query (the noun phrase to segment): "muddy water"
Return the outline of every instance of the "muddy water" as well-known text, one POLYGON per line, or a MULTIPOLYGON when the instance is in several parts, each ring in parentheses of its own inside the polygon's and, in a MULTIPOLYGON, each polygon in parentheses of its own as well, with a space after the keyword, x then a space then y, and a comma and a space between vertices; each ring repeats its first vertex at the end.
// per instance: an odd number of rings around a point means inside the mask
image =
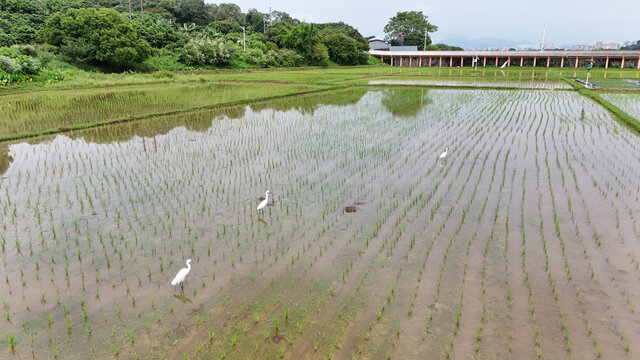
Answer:
POLYGON ((498 91, 494 90, 357 89, 210 111, 200 111, 22 143, 5 144, 0 150, 0 225, 3 249, 0 294, 6 318, 1 324, 0 351, 8 358, 183 358, 388 358, 589 358, 636 358, 640 341, 638 320, 640 241, 638 181, 637 137, 615 122, 606 111, 574 93, 537 90, 498 91), (187 258, 195 260, 183 291, 168 284, 187 258), (258 215, 255 208, 267 188, 273 196, 264 213, 258 215), (446 162, 437 158, 449 146, 446 162), (357 212, 345 213, 345 207, 356 205, 357 212))

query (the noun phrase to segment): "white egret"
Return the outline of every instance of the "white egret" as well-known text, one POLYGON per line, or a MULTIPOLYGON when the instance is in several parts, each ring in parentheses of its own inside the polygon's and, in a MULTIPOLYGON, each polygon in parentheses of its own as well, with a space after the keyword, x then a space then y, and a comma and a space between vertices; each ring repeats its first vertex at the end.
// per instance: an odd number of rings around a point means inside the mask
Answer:
POLYGON ((257 206, 257 211, 262 212, 264 207, 267 205, 269 199, 269 195, 270 191, 268 190, 267 190, 265 195, 265 199, 257 206))
POLYGON ((439 155, 439 159, 442 160, 446 159, 448 151, 448 146, 447 146, 444 152, 439 155))
POLYGON ((172 279, 171 285, 175 286, 175 285, 179 284, 181 285, 181 289, 183 289, 184 280, 190 271, 191 267, 191 262, 192 262, 191 258, 186 260, 187 268, 183 268, 178 272, 173 280, 172 279))

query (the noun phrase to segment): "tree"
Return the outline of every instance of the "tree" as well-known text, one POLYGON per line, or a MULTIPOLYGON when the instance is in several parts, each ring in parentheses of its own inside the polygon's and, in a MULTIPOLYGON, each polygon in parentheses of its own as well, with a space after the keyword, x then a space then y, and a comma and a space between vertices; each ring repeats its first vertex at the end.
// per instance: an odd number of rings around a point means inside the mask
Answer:
POLYGON ((385 39, 388 41, 396 39, 399 33, 404 33, 404 45, 410 45, 423 46, 425 41, 425 35, 427 38, 427 45, 431 44, 431 37, 427 34, 437 31, 438 27, 429 23, 427 16, 422 13, 422 11, 409 11, 407 12, 398 12, 395 16, 390 19, 389 23, 385 26, 384 30, 386 34, 385 39))
POLYGON ((140 37, 148 42, 153 48, 161 48, 173 44, 181 45, 185 43, 180 37, 172 22, 163 18, 159 18, 154 14, 148 14, 144 20, 140 19, 134 19, 132 23, 135 27, 137 32, 140 37))
POLYGON ((163 0, 163 7, 172 13, 178 23, 182 24, 191 22, 203 26, 209 23, 213 18, 211 7, 205 4, 203 0, 163 0))
POLYGON ((327 46, 322 43, 318 43, 314 45, 312 54, 312 58, 313 62, 322 65, 326 65, 326 63, 329 59, 329 54, 327 46))
POLYGON ((640 40, 639 40, 635 43, 637 44, 630 45, 623 47, 620 48, 620 50, 640 50, 640 40))
POLYGON ((47 21, 43 32, 43 36, 46 42, 59 47, 61 52, 73 60, 81 63, 97 65, 108 69, 119 70, 131 68, 147 59, 151 51, 149 44, 144 40, 139 38, 138 34, 133 25, 115 10, 102 8, 103 9, 70 9, 63 13, 55 13, 47 21))
POLYGON ((234 32, 238 33, 242 33, 242 29, 240 25, 236 22, 229 20, 222 20, 220 21, 215 21, 209 24, 208 27, 213 29, 218 32, 222 34, 228 34, 234 32))
POLYGON ((449 45, 441 43, 437 43, 439 44, 427 45, 426 50, 433 50, 437 51, 450 50, 461 51, 464 49, 463 48, 456 46, 449 45))
POLYGON ((369 50, 368 40, 355 28, 343 22, 336 23, 327 23, 313 24, 320 29, 320 37, 326 37, 334 33, 343 33, 348 36, 359 42, 362 46, 362 50, 369 50))
POLYGON ((283 11, 277 11, 275 10, 271 12, 271 18, 267 21, 270 21, 274 23, 279 22, 284 22, 291 25, 296 25, 300 23, 300 21, 292 17, 287 13, 283 11))
POLYGON ((361 50, 361 47, 357 41, 342 33, 335 33, 325 38, 323 41, 328 49, 330 59, 335 62, 342 65, 352 65, 365 64, 368 59, 368 55, 361 50))
POLYGON ((313 24, 305 23, 300 23, 275 38, 282 47, 294 50, 308 60, 312 59, 314 45, 319 42, 318 29, 313 24))
POLYGON ((213 17, 215 21, 222 21, 227 20, 235 22, 241 25, 245 24, 244 23, 244 17, 239 6, 232 3, 223 3, 219 4, 215 4, 211 5, 213 17))
POLYGON ((266 20, 264 14, 260 13, 255 9, 250 9, 245 16, 245 22, 248 28, 250 28, 253 32, 257 32, 264 33, 265 23, 266 20))

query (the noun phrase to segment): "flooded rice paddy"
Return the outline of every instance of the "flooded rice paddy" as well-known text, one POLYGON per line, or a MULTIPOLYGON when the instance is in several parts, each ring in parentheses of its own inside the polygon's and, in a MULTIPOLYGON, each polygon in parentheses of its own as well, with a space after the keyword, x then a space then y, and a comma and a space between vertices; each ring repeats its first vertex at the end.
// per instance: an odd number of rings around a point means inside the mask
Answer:
POLYGON ((619 108, 631 116, 637 119, 640 119, 640 93, 604 93, 600 95, 603 97, 603 98, 619 108))
POLYGON ((449 79, 433 80, 412 80, 408 79, 396 80, 370 80, 369 85, 407 85, 430 86, 459 87, 490 87, 513 88, 536 89, 567 89, 572 88, 567 84, 560 81, 521 80, 515 81, 511 79, 507 80, 494 79, 490 80, 483 78, 476 81, 472 79, 467 79, 453 80, 449 79))
POLYGON ((630 359, 640 357, 640 224, 640 166, 638 137, 613 119, 607 111, 576 92, 540 90, 443 90, 414 88, 356 88, 212 110, 200 110, 0 146, 0 228, 2 252, 0 298, 6 318, 0 324, 2 358, 80 358, 379 359, 453 358, 458 359, 630 359), (183 292, 169 284, 188 258, 194 261, 183 292), (257 204, 268 188, 274 197, 262 215, 256 212, 257 204), (437 157, 448 146, 448 156, 443 163, 437 157))

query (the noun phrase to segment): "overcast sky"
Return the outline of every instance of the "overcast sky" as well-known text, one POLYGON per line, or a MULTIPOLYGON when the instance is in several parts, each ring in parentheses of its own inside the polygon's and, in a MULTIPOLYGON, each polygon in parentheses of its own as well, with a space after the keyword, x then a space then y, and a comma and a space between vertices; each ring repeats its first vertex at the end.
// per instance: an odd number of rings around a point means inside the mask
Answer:
MULTIPOLYGON (((237 0, 230 1, 240 6, 244 13, 251 8, 255 8, 262 12, 267 12, 270 4, 274 10, 285 11, 294 17, 309 22, 332 22, 343 21, 357 28, 365 37, 373 35, 381 39, 384 35, 383 29, 388 20, 399 11, 420 10, 429 17, 431 23, 438 26, 439 30, 431 36, 435 43, 458 37, 470 39, 486 37, 511 39, 517 42, 526 41, 537 45, 541 42, 545 23, 547 27, 545 42, 557 45, 570 44, 591 44, 598 41, 607 42, 621 42, 629 40, 640 40, 640 0, 597 1, 593 0, 532 0, 526 1, 488 0, 466 1, 455 0, 425 1, 376 1, 320 0, 316 1, 282 0, 263 1, 257 0, 237 0)), ((222 1, 205 0, 209 3, 218 3, 222 1)))

